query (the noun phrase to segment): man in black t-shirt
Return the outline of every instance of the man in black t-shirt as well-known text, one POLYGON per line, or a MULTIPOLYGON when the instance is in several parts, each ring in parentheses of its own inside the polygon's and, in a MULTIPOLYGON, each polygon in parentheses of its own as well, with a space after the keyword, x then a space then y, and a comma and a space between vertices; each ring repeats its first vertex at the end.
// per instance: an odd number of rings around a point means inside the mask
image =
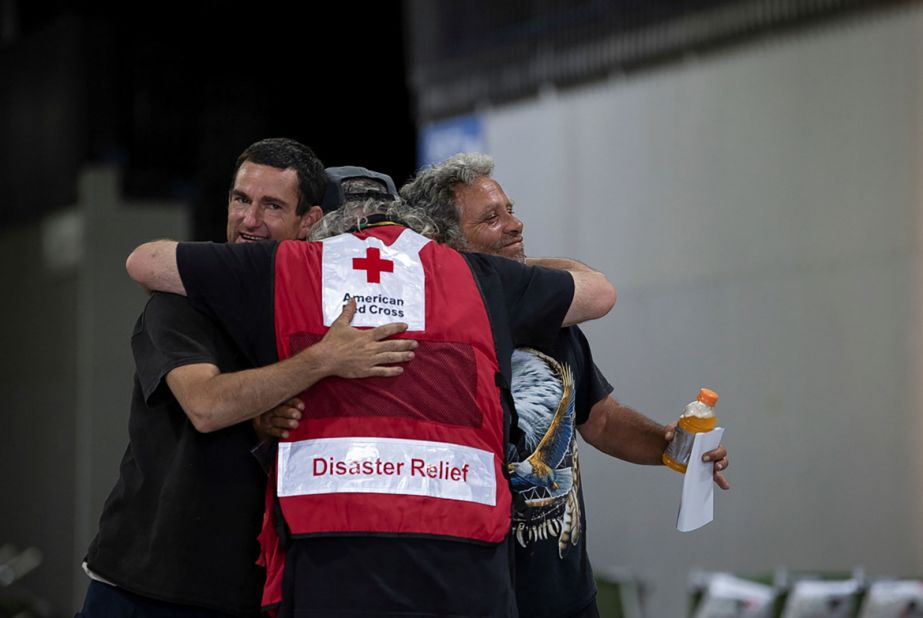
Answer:
MULTIPOLYGON (((481 615, 508 616, 513 611, 508 542, 488 543, 410 533, 379 534, 354 531, 339 535, 320 533, 295 540, 289 548, 283 584, 285 593, 282 613, 313 612, 320 616, 334 614, 408 616, 481 615)), ((277 356, 276 332, 287 319, 282 316, 274 281, 289 281, 288 275, 279 275, 277 253, 290 247, 271 244, 237 247, 156 241, 138 248, 127 261, 130 275, 145 286, 188 295, 195 304, 209 310, 257 363, 272 362, 277 356)), ((614 302, 614 291, 602 275, 575 262, 567 265, 571 272, 526 267, 507 260, 475 254, 464 256, 488 314, 502 380, 509 380, 509 360, 514 346, 526 344, 544 348, 559 325, 605 314, 614 302)), ((423 260, 428 300, 431 285, 453 290, 453 282, 440 279, 443 268, 430 268, 423 260)), ((436 362, 440 376, 429 376, 435 385, 461 379, 436 362)), ((414 225, 395 205, 388 218, 373 225, 394 225, 395 219, 414 225)), ((332 269, 331 273, 367 268, 365 257, 332 269)), ((287 304, 285 311, 317 312, 317 304, 287 304)), ((370 314, 383 296, 371 290, 365 298, 370 314)), ((400 303, 387 302, 415 316, 416 305, 397 297, 400 303)), ((320 275, 315 269, 291 281, 313 280, 320 275)), ((328 286, 326 245, 323 255, 325 300, 328 286)), ((406 488, 400 484, 387 493, 405 496, 406 488)), ((366 254, 381 264, 378 249, 366 254)), ((438 315, 425 312, 426 320, 441 321, 438 315)), ((362 400, 349 404, 365 413, 362 400)), ((393 263, 404 263, 402 256, 417 255, 400 253, 393 263)), ((491 457, 502 459, 505 453, 495 451, 491 457)), ((355 215, 340 217, 355 224, 355 215)), ((404 237, 398 229, 394 246, 404 237)), ((454 406, 454 400, 445 400, 444 405, 454 406)), ((336 289, 331 298, 342 298, 336 289)), ((382 275, 376 269, 375 284, 382 275)))
MULTIPOLYGON (((119 478, 104 507, 96 537, 88 549, 85 567, 92 579, 81 616, 258 616, 265 571, 256 565, 267 475, 250 452, 258 438, 247 420, 293 396, 318 379, 333 374, 394 376, 400 368, 376 365, 406 359, 406 343, 380 341, 403 329, 393 324, 371 332, 349 328, 349 316, 343 316, 326 339, 288 363, 255 370, 221 328, 191 306, 185 298, 169 294, 153 294, 135 327, 131 341, 137 372, 129 422, 129 444, 121 464, 119 478), (383 352, 399 356, 369 360, 383 352)), ((310 149, 292 140, 271 138, 251 145, 238 159, 229 193, 227 236, 229 243, 302 238, 321 215, 319 206, 326 182, 323 166, 310 149)), ((282 417, 300 414, 297 399, 282 417)))
MULTIPOLYGON (((609 396, 613 388, 595 365, 586 339, 577 326, 560 330, 551 350, 518 349, 514 354, 512 391, 524 440, 511 455, 511 483, 519 498, 513 518, 516 558, 516 591, 520 615, 532 618, 592 617, 598 615, 595 600, 596 590, 586 548, 585 519, 576 434, 601 451, 630 462, 661 465, 661 454, 672 436, 671 427, 663 427, 609 396)), ((444 234, 440 239, 460 249, 482 252, 526 262, 521 222, 513 213, 513 204, 492 176, 493 160, 482 154, 461 154, 421 171, 417 177, 401 189, 402 198, 426 212, 446 213, 458 225, 459 235, 444 234)), ((728 466, 723 446, 705 455, 715 462, 715 482, 726 490, 727 484, 720 471, 728 466)))

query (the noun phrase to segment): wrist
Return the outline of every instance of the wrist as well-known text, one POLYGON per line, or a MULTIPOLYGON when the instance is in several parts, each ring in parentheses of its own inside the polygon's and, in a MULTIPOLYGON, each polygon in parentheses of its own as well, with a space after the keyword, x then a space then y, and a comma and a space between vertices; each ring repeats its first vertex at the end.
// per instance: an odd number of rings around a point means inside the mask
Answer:
POLYGON ((327 344, 322 340, 299 352, 299 353, 291 358, 298 363, 297 368, 298 375, 306 378, 304 381, 311 384, 323 378, 334 374, 334 367, 331 355, 327 353, 327 344))

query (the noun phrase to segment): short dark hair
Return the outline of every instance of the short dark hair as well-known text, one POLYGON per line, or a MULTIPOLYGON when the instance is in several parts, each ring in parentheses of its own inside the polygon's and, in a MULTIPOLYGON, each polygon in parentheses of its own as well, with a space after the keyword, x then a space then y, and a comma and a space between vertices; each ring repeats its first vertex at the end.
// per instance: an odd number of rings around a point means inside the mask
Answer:
POLYGON ((323 197, 327 180, 324 165, 309 147, 295 140, 287 138, 268 138, 256 142, 247 147, 237 159, 231 179, 231 190, 233 190, 235 180, 240 167, 245 162, 269 166, 280 169, 292 168, 296 171, 298 179, 299 199, 295 214, 303 216, 312 205, 319 205, 323 197))

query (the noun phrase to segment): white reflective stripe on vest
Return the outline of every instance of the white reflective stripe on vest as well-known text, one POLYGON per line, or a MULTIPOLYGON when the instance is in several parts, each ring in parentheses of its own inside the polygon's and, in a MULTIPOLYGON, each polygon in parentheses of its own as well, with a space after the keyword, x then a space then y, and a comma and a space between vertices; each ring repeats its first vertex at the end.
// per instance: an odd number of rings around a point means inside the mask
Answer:
POLYGON ((405 322, 409 324, 409 331, 425 331, 425 282, 423 268, 419 254, 423 246, 432 241, 408 229, 390 246, 375 237, 360 239, 350 234, 340 235, 323 240, 322 277, 324 326, 329 326, 341 313, 344 302, 351 296, 357 300, 357 312, 351 325, 373 327, 393 322, 405 322))
POLYGON ((488 451, 450 443, 403 439, 366 437, 314 439, 279 443, 277 493, 279 497, 336 493, 372 493, 414 495, 473 502, 494 506, 496 498, 496 479, 493 455, 488 451))

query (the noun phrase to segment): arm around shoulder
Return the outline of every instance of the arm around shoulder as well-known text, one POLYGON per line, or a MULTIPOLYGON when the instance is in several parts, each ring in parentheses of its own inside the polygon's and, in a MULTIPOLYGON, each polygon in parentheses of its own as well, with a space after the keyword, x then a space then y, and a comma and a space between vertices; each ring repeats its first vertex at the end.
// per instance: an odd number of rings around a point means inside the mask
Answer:
POLYGON ((526 258, 526 264, 559 269, 570 273, 574 282, 574 296, 570 307, 567 312, 563 326, 569 326, 582 322, 603 317, 611 310, 616 301, 616 292, 614 287, 605 275, 581 262, 567 258, 526 258))
POLYGON ((255 417, 295 396, 325 377, 336 376, 349 378, 390 377, 399 375, 404 371, 398 364, 412 360, 417 341, 390 338, 406 330, 406 323, 390 323, 369 330, 353 328, 350 324, 356 312, 356 302, 352 298, 321 341, 288 358, 267 366, 222 374, 216 365, 206 363, 185 365, 172 370, 166 376, 167 384, 197 430, 205 434, 255 417))
POLYGON ((330 374, 323 363, 322 348, 307 348, 301 353, 274 364, 259 368, 227 373, 221 373, 217 366, 205 363, 185 365, 171 370, 166 377, 167 384, 196 430, 206 434, 255 417, 290 398, 330 374))
POLYGON ((170 240, 157 240, 140 245, 129 256, 126 261, 126 270, 131 278, 148 290, 167 292, 185 295, 186 291, 178 272, 176 254, 178 242, 170 240))
POLYGON ((616 301, 616 292, 614 287, 603 273, 589 269, 584 270, 570 271, 574 281, 574 297, 565 317, 564 326, 568 326, 589 320, 601 318, 611 310, 616 301))

